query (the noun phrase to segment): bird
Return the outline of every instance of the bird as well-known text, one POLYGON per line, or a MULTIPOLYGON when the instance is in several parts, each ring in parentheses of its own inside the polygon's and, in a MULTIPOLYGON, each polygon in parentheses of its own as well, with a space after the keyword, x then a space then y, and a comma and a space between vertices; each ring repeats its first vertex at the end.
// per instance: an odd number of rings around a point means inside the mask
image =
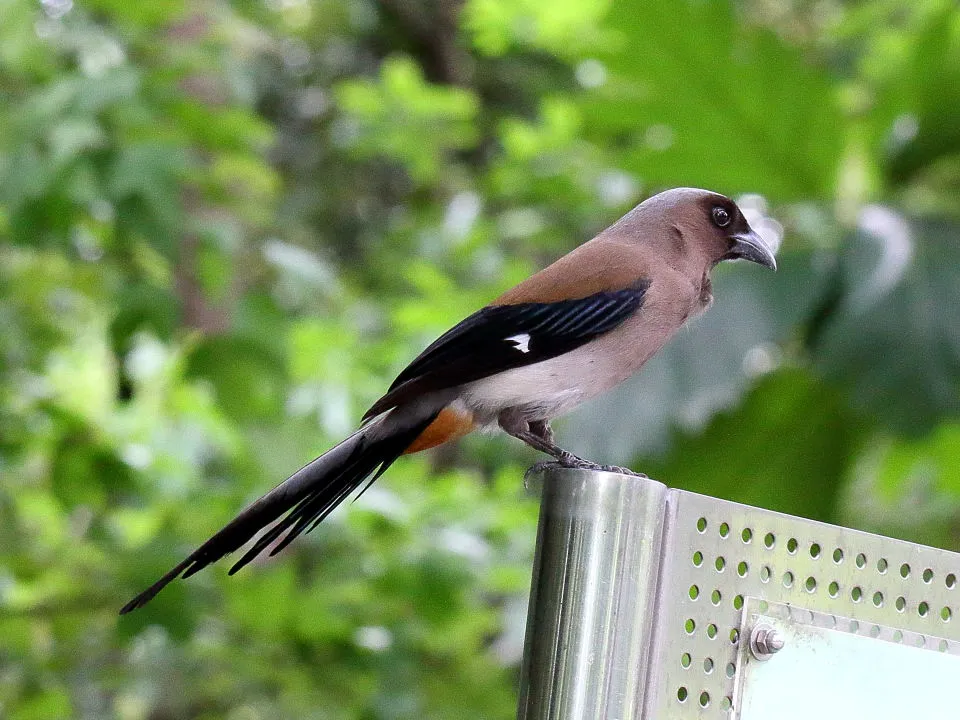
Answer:
POLYGON ((583 402, 618 385, 642 367, 690 318, 703 313, 713 301, 710 272, 721 261, 743 259, 776 270, 775 254, 750 226, 736 202, 721 194, 696 188, 674 188, 649 197, 604 231, 510 289, 439 337, 410 363, 365 414, 357 430, 242 510, 232 521, 119 611, 124 614, 143 606, 175 578, 189 576, 256 539, 229 571, 231 575, 265 551, 274 556, 302 533, 311 531, 351 494, 364 491, 401 456, 432 448, 482 428, 499 428, 568 468, 608 469, 558 446, 549 423, 583 402))

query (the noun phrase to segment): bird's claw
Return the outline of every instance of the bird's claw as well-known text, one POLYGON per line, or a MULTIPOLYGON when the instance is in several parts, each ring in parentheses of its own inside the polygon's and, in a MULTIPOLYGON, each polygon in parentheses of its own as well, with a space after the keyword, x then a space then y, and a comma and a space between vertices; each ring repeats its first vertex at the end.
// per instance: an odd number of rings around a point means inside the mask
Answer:
POLYGON ((615 473, 630 476, 646 479, 649 479, 646 474, 637 472, 625 467, 612 465, 603 465, 591 463, 593 469, 599 471, 615 473))
POLYGON ((576 467, 580 469, 602 472, 608 472, 637 477, 644 478, 649 478, 645 474, 636 472, 628 468, 620 466, 600 464, 588 461, 582 460, 577 465, 571 467, 576 467))
POLYGON ((565 467, 556 461, 539 461, 527 469, 523 477, 524 487, 527 490, 531 490, 530 482, 533 477, 547 470, 565 467))
POLYGON ((563 451, 557 458, 557 462, 561 467, 570 468, 582 468, 586 465, 590 465, 591 463, 567 451, 563 451))
POLYGON ((636 472, 628 468, 620 466, 600 464, 586 460, 568 452, 564 451, 556 461, 539 461, 527 470, 524 477, 525 486, 530 477, 546 470, 558 468, 579 469, 614 473, 648 479, 646 474, 636 472))

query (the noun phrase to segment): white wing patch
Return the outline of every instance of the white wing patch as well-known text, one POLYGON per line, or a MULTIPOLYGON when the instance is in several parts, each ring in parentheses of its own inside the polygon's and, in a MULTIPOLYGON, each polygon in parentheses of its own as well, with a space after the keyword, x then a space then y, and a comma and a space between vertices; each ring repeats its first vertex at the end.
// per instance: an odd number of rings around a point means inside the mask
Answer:
POLYGON ((506 338, 507 341, 513 342, 518 350, 523 353, 529 353, 529 347, 530 335, 525 333, 506 338))

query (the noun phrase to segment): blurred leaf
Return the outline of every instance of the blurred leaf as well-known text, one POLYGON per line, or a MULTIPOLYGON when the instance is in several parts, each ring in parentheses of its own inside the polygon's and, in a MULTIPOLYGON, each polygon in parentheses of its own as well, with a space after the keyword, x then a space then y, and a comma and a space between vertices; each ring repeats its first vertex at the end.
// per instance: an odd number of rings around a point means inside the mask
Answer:
POLYGON ((601 34, 597 26, 610 6, 609 1, 584 3, 573 0, 561 0, 545 3, 534 0, 469 0, 464 7, 464 25, 471 32, 477 49, 489 55, 503 55, 514 46, 528 46, 549 51, 562 57, 589 50, 601 34))
POLYGON ((736 410, 718 414, 699 437, 688 435, 678 437, 669 453, 662 459, 650 459, 635 463, 635 467, 670 486, 817 520, 835 521, 837 501, 846 469, 847 458, 858 443, 858 432, 852 418, 831 389, 798 370, 782 370, 767 377, 755 387, 736 410))
POLYGON ((868 530, 950 549, 960 547, 960 537, 957 530, 957 498, 960 493, 960 425, 954 422, 941 424, 923 437, 904 439, 888 436, 877 436, 865 447, 850 470, 850 480, 846 501, 848 515, 855 513, 860 526, 868 530))
POLYGON ((825 72, 769 31, 737 22, 735 3, 683 1, 668 3, 627 0, 615 4, 606 24, 617 37, 597 54, 609 78, 583 101, 588 137, 619 148, 616 165, 634 172, 652 187, 682 185, 714 188, 727 193, 760 192, 779 201, 829 194, 835 184, 838 156, 843 145, 842 119, 835 102, 835 92, 825 72))
POLYGON ((245 421, 255 419, 278 419, 284 398, 285 375, 281 372, 282 364, 275 350, 260 345, 240 337, 212 337, 199 342, 189 356, 188 376, 204 378, 215 386, 218 405, 236 421, 245 421))
POLYGON ((47 688, 26 699, 10 716, 11 720, 36 720, 42 718, 67 717, 71 715, 72 709, 68 694, 63 688, 57 687, 53 688, 47 688))
POLYGON ((383 63, 378 83, 367 80, 342 82, 337 89, 338 102, 355 125, 344 125, 341 130, 344 145, 352 146, 362 156, 382 155, 402 163, 416 180, 423 182, 433 177, 440 169, 440 165, 451 151, 468 148, 476 142, 476 132, 473 123, 478 110, 477 98, 467 90, 430 85, 425 82, 419 69, 409 58, 393 57, 383 63), (416 143, 409 142, 412 135, 419 139, 416 143))
POLYGON ((888 16, 879 18, 880 25, 862 62, 864 74, 876 95, 876 108, 871 117, 874 142, 890 181, 895 185, 902 185, 941 159, 960 154, 960 14, 955 3, 943 0, 918 3, 899 15, 891 3, 888 16))
POLYGON ((908 435, 927 432, 941 417, 957 417, 960 412, 960 326, 950 308, 956 304, 956 289, 960 284, 960 246, 956 241, 960 227, 952 221, 927 219, 899 220, 889 213, 886 235, 856 234, 839 260, 846 296, 827 322, 821 341, 814 351, 816 363, 833 382, 843 386, 855 405, 872 413, 880 424, 908 435))

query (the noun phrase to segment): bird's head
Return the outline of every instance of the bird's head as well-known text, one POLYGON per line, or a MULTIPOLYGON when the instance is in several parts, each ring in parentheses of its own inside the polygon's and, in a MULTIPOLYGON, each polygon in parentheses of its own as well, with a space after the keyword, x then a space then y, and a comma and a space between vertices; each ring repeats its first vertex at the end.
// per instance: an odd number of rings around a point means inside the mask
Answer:
POLYGON ((644 237, 641 241, 658 245, 657 250, 667 258, 675 257, 678 265, 691 263, 702 264, 705 270, 724 260, 745 259, 775 270, 776 262, 773 252, 748 223, 742 212, 733 200, 714 192, 692 188, 676 188, 655 195, 643 202, 623 219, 628 221, 632 216, 643 219, 643 227, 657 227, 659 231, 656 238, 644 237))

